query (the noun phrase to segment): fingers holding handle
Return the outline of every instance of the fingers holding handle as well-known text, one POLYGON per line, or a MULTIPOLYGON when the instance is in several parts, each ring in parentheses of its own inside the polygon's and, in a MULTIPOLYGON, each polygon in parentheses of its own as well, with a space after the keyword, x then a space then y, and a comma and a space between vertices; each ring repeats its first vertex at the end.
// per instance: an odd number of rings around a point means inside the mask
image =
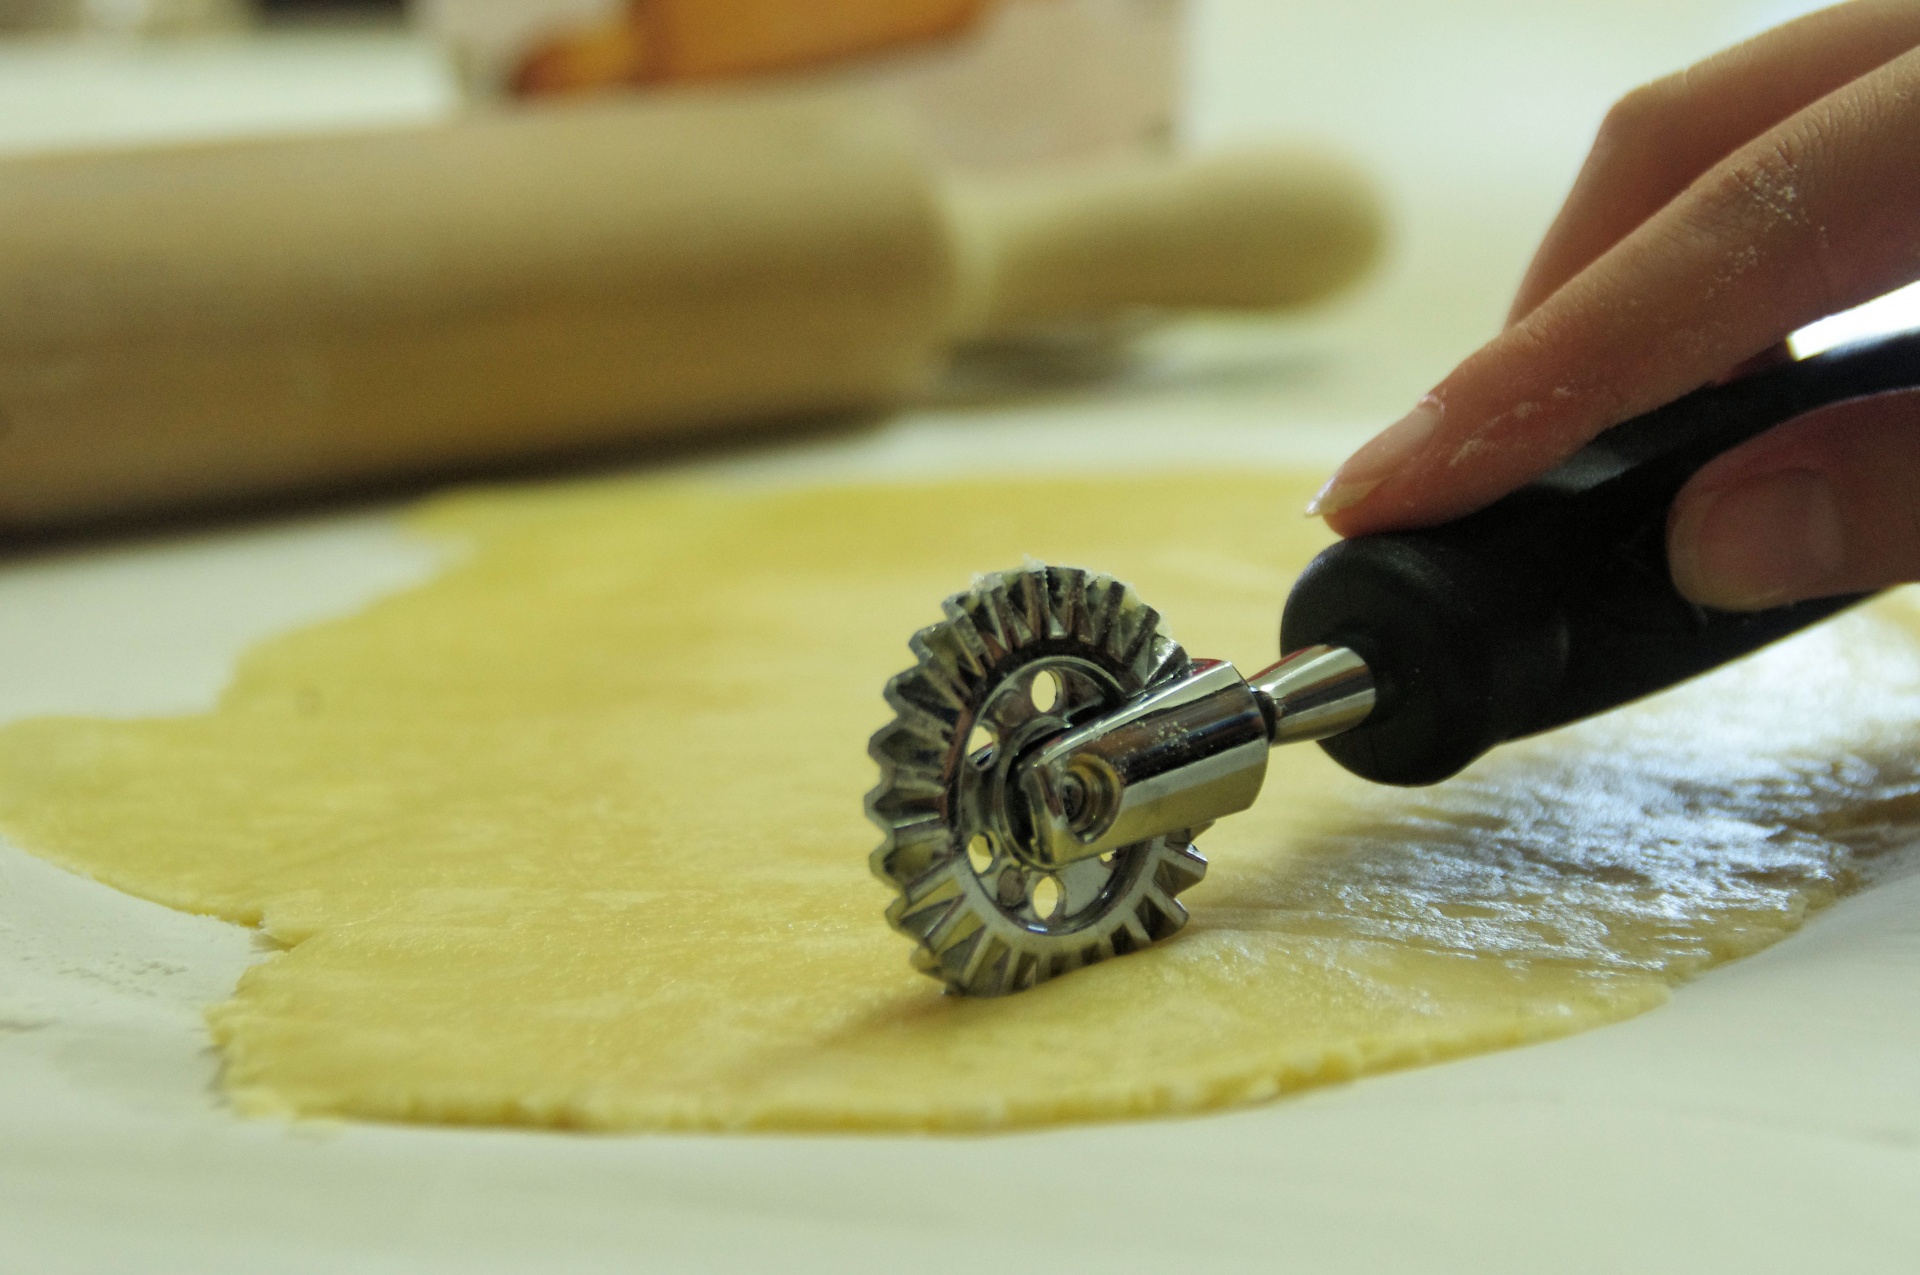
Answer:
POLYGON ((1610 110, 1565 203, 1539 247, 1515 299, 1509 322, 1518 321, 1726 157, 1803 109, 1920 44, 1920 7, 1909 0, 1857 0, 1803 16, 1626 95, 1610 110))
MULTIPOLYGON (((1920 277, 1920 78, 1920 52, 1908 52, 1811 103, 1718 163, 1448 376, 1410 415, 1355 454, 1323 491, 1316 508, 1343 535, 1437 524, 1480 508, 1558 464, 1608 427, 1711 383, 1807 323, 1920 277)), ((1793 494, 1786 485, 1775 495, 1783 510, 1799 501, 1818 514, 1818 497, 1793 494)))

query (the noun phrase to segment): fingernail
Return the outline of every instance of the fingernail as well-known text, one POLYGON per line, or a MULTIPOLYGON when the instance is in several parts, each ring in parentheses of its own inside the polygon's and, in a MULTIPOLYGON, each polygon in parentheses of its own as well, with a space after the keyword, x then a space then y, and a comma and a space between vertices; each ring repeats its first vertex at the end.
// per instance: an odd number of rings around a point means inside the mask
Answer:
POLYGON ((1757 610, 1819 595, 1844 567, 1844 535, 1838 503, 1828 479, 1816 471, 1797 469, 1768 473, 1690 502, 1669 533, 1669 567, 1677 589, 1699 604, 1727 610, 1757 610))
POLYGON ((1358 503, 1419 452, 1431 437, 1442 416, 1442 405, 1438 399, 1429 394, 1410 413, 1381 432, 1352 455, 1334 474, 1307 505, 1305 513, 1310 517, 1330 515, 1358 503))

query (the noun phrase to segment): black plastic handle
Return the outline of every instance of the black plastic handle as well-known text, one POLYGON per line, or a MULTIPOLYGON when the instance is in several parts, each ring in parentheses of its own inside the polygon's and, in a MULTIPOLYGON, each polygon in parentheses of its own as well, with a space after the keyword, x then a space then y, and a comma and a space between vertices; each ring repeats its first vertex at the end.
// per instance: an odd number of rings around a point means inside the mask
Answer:
POLYGON ((1283 653, 1319 643, 1348 646, 1373 668, 1380 697, 1365 723, 1321 745, 1346 769, 1376 782, 1414 786, 1446 779, 1497 744, 1598 713, 1709 670, 1853 605, 1864 594, 1820 599, 1756 613, 1717 612, 1692 605, 1673 588, 1665 558, 1667 510, 1688 478, 1715 456, 1789 419, 1833 403, 1920 386, 1920 331, 1838 350, 1700 391, 1605 432, 1555 470, 1484 510, 1438 528, 1354 538, 1331 547, 1312 562, 1289 596, 1280 628, 1283 653))

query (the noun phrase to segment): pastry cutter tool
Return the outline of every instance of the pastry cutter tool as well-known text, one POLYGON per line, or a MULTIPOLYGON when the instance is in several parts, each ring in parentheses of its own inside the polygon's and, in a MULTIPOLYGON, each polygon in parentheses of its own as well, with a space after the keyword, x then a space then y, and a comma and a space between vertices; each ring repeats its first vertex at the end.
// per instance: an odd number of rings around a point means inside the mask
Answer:
POLYGON ((1792 417, 1847 400, 1920 387, 1920 331, 1829 352, 1698 392, 1607 431, 1545 476, 1487 508, 1443 526, 1347 539, 1323 551, 1300 576, 1283 608, 1279 662, 1248 677, 1224 661, 1191 658, 1131 588, 1103 573, 1037 563, 979 577, 908 643, 918 660, 884 690, 896 716, 869 743, 881 774, 865 805, 885 836, 870 865, 896 892, 886 917, 915 944, 913 963, 959 994, 1012 992, 1173 935, 1188 915, 1177 897, 1207 870, 1192 841, 1214 821, 1254 804, 1274 746, 1314 740, 1348 771, 1384 784, 1426 785, 1452 776, 1496 745, 1611 709, 1724 664, 1840 611, 1866 595, 1834 596, 1752 613, 1717 612, 1692 604, 1674 589, 1665 561, 1666 513, 1685 481, 1712 458, 1792 417))

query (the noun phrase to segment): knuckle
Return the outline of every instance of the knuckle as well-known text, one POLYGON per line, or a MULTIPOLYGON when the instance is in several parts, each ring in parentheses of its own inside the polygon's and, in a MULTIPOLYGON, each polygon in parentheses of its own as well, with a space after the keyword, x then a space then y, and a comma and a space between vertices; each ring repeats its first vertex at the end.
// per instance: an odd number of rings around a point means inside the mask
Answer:
POLYGON ((1685 186, 1697 164, 1697 106, 1688 73, 1682 72, 1638 86, 1615 102, 1604 116, 1592 145, 1583 180, 1595 181, 1609 189, 1639 190, 1650 186, 1678 188, 1685 186))
POLYGON ((1794 133, 1775 133, 1764 138, 1735 155, 1714 172, 1708 191, 1707 211, 1716 213, 1745 231, 1757 223, 1770 228, 1805 220, 1805 211, 1795 206, 1800 202, 1802 181, 1808 158, 1808 144, 1794 133))
POLYGON ((1596 139, 1596 149, 1604 151, 1640 151, 1655 145, 1669 131, 1666 125, 1675 113, 1675 92, 1670 80, 1661 80, 1639 86, 1616 101, 1603 117, 1596 139))
POLYGON ((1730 278, 1764 264, 1777 283, 1791 284, 1793 293, 1817 301, 1838 295, 1840 289, 1830 244, 1818 209, 1829 142, 1827 123, 1812 115, 1758 139, 1711 170, 1681 202, 1676 230, 1699 250, 1725 254, 1730 278))

